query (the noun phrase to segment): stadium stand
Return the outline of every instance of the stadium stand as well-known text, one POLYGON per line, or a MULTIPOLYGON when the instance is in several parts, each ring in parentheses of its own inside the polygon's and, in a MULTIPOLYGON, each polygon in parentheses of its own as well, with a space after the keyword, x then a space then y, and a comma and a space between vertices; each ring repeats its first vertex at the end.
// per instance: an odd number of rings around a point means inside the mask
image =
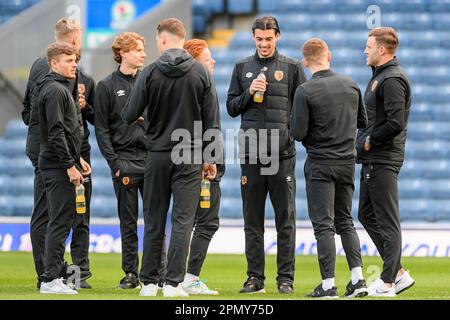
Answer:
MULTIPOLYGON (((405 164, 402 169, 399 183, 401 216, 403 221, 450 221, 450 51, 450 2, 439 0, 346 0, 339 1, 323 0, 289 0, 227 1, 193 0, 194 27, 195 33, 204 33, 212 17, 219 14, 249 15, 256 10, 258 15, 270 14, 275 16, 280 24, 282 35, 279 45, 279 51, 291 57, 300 59, 300 49, 303 42, 313 36, 323 37, 328 43, 333 55, 332 68, 354 78, 363 92, 372 73, 366 65, 363 52, 367 35, 367 6, 374 3, 381 8, 381 23, 395 28, 399 31, 400 47, 397 56, 412 81, 413 89, 413 103, 409 122, 405 164)), ((0 215, 30 216, 32 207, 33 169, 24 152, 26 128, 19 119, 10 122, 0 140, 0 215)), ((240 119, 232 119, 226 112, 226 97, 232 69, 236 61, 253 53, 254 46, 249 25, 247 32, 236 32, 228 47, 212 50, 216 61, 215 78, 220 104, 223 131, 239 128, 240 119)), ((94 190, 92 201, 92 217, 117 217, 116 204, 109 169, 98 148, 93 133, 91 137, 94 190)), ((242 207, 240 193, 240 169, 238 164, 229 164, 222 182, 222 201, 220 214, 222 218, 242 219, 242 207)), ((303 170, 305 155, 304 148, 298 143, 297 172, 297 219, 307 219, 306 197, 303 170)), ((23 1, 3 0, 0 9, 0 23, 7 13, 20 12, 18 5, 15 10, 10 9, 13 3, 19 3, 24 8, 36 1, 23 1)), ((353 213, 356 217, 358 205, 359 166, 356 173, 353 213)), ((272 206, 267 206, 266 217, 274 217, 272 206)))

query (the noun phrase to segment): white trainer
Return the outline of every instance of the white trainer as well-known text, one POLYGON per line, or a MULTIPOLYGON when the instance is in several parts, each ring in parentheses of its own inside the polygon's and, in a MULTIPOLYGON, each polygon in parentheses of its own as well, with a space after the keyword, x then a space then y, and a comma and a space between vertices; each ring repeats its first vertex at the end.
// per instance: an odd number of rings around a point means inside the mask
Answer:
POLYGON ((392 287, 387 287, 381 280, 382 284, 381 284, 377 287, 373 287, 372 290, 369 291, 368 296, 371 297, 394 297, 396 296, 395 289, 395 284, 392 285, 392 287))
POLYGON ((49 282, 42 282, 41 285, 40 289, 40 293, 45 294, 56 294, 75 295, 79 293, 77 291, 72 289, 64 283, 62 278, 59 279, 54 279, 53 281, 49 282))
POLYGON ((381 279, 382 278, 377 278, 376 280, 371 283, 367 289, 367 290, 369 293, 376 290, 379 287, 385 284, 384 283, 381 279))
POLYGON ((185 281, 181 284, 185 292, 191 295, 218 295, 219 293, 218 291, 209 289, 205 283, 198 279, 197 280, 189 281, 185 281))
POLYGON ((410 288, 415 284, 415 280, 411 277, 408 271, 405 271, 402 276, 398 277, 396 277, 395 282, 395 290, 396 294, 398 294, 410 288))
POLYGON ((154 284, 147 284, 149 285, 144 285, 140 291, 140 296, 154 297, 157 296, 158 291, 160 288, 160 287, 154 284))
POLYGON ((164 297, 189 297, 189 294, 184 291, 182 286, 181 283, 176 287, 169 285, 164 285, 163 288, 163 293, 164 297))

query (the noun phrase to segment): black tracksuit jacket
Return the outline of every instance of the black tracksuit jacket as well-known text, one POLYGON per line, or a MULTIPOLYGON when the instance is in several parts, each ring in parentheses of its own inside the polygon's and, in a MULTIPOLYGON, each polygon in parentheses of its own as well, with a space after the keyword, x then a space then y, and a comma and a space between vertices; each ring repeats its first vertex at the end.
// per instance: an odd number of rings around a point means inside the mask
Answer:
POLYGON ((316 72, 309 81, 305 82, 297 88, 295 95, 291 120, 291 134, 296 141, 301 141, 307 150, 308 158, 312 161, 331 164, 350 163, 355 163, 356 158, 355 139, 357 128, 365 128, 367 124, 367 117, 360 90, 356 83, 349 77, 334 72, 329 69, 316 72))
MULTIPOLYGON (((28 127, 26 149, 26 153, 32 162, 34 167, 38 167, 38 162, 40 147, 40 140, 39 117, 37 110, 37 99, 40 91, 35 90, 38 83, 44 76, 50 72, 49 66, 45 57, 41 57, 36 60, 31 67, 23 104, 24 108, 22 112, 22 118, 24 122, 28 127)), ((82 112, 84 132, 81 154, 87 158, 91 148, 88 140, 90 133, 88 127, 87 122, 94 124, 94 111, 93 107, 95 90, 95 81, 78 67, 76 80, 70 80, 69 90, 72 91, 76 90, 73 94, 77 101, 78 97, 76 96, 77 92, 77 84, 85 84, 85 96, 87 104, 82 112)))
POLYGON ((135 75, 125 75, 118 69, 97 84, 95 99, 95 130, 98 144, 101 151, 113 173, 120 169, 125 170, 121 168, 119 159, 126 160, 143 160, 146 158, 145 135, 145 126, 147 122, 147 118, 142 112, 139 116, 144 116, 145 122, 141 123, 136 122, 130 123, 125 122, 121 117, 121 113, 124 107, 139 74, 139 72, 135 75))
POLYGON ((39 170, 52 169, 68 169, 75 165, 79 169, 81 168, 80 163, 80 157, 82 140, 84 135, 83 128, 83 124, 80 110, 75 101, 75 98, 70 90, 70 81, 58 74, 51 72, 36 84, 39 91, 37 103, 38 107, 41 144, 39 158, 39 170))

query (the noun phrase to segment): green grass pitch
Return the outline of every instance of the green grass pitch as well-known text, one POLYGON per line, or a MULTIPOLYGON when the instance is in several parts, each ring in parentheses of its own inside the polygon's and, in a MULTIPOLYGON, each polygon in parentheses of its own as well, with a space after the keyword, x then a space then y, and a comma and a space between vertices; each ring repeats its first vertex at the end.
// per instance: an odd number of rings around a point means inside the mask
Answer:
MULTIPOLYGON (((0 300, 11 300, 20 299, 31 300, 50 299, 112 300, 135 299, 163 299, 161 291, 156 298, 139 297, 139 290, 121 290, 115 288, 122 276, 120 254, 91 254, 90 258, 93 277, 88 281, 94 289, 88 290, 79 290, 79 296, 42 295, 37 291, 34 267, 31 253, 13 252, 0 252, 0 300)), ((295 294, 287 296, 278 294, 276 286, 276 258, 273 254, 266 257, 266 269, 265 294, 241 295, 238 292, 246 278, 246 263, 244 255, 211 255, 207 257, 201 276, 210 288, 219 290, 220 295, 215 297, 207 296, 192 296, 186 299, 222 299, 227 300, 240 299, 244 300, 261 299, 283 300, 292 299, 305 299, 304 295, 310 292, 321 281, 316 256, 296 256, 295 294)), ((394 299, 450 299, 450 258, 402 258, 403 265, 410 270, 416 281, 415 286, 394 299)), ((336 282, 340 296, 344 294, 346 285, 350 277, 345 257, 338 257, 336 265, 336 282)), ((369 281, 375 277, 374 271, 381 269, 381 259, 377 257, 363 257, 365 278, 369 281)), ((71 257, 67 256, 68 262, 71 257)))

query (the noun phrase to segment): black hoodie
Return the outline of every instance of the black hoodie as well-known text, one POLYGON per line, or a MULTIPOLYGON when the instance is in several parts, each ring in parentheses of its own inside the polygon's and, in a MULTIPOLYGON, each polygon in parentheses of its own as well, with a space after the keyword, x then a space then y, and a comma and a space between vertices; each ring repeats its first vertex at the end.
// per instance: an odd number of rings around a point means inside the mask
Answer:
POLYGON ((38 108, 41 143, 39 158, 39 170, 52 169, 68 169, 75 165, 80 169, 80 159, 81 145, 84 134, 83 129, 83 123, 80 110, 76 105, 73 92, 69 91, 70 85, 70 81, 62 76, 53 72, 51 72, 37 83, 37 89, 39 93, 37 103, 38 108))
MULTIPOLYGON (((36 90, 37 85, 50 70, 47 61, 46 57, 41 57, 36 60, 32 66, 30 72, 24 99, 23 104, 24 108, 22 112, 22 117, 24 122, 28 127, 26 147, 26 153, 32 162, 34 167, 38 167, 38 162, 40 147, 40 140, 39 117, 37 110, 37 99, 40 91, 36 90)), ((82 112, 84 131, 84 135, 81 154, 86 160, 89 156, 91 148, 89 142, 89 133, 87 122, 94 124, 94 112, 93 105, 94 101, 95 83, 93 79, 82 71, 81 68, 77 68, 77 79, 70 80, 70 91, 77 90, 77 84, 83 84, 85 87, 85 95, 87 104, 82 112)), ((74 97, 77 95, 73 93, 74 97)))
MULTIPOLYGON (((190 137, 194 137, 194 121, 201 121, 203 132, 208 129, 220 129, 220 117, 216 90, 205 67, 199 63, 184 49, 168 49, 155 62, 145 68, 140 75, 131 93, 126 106, 122 112, 122 116, 125 121, 133 122, 147 109, 147 116, 149 123, 146 131, 147 149, 153 152, 170 151, 180 142, 170 140, 175 129, 185 129, 190 133, 190 137)), ((191 144, 193 148, 202 148, 203 142, 192 139, 191 144)), ((214 159, 205 159, 208 163, 214 159)))

